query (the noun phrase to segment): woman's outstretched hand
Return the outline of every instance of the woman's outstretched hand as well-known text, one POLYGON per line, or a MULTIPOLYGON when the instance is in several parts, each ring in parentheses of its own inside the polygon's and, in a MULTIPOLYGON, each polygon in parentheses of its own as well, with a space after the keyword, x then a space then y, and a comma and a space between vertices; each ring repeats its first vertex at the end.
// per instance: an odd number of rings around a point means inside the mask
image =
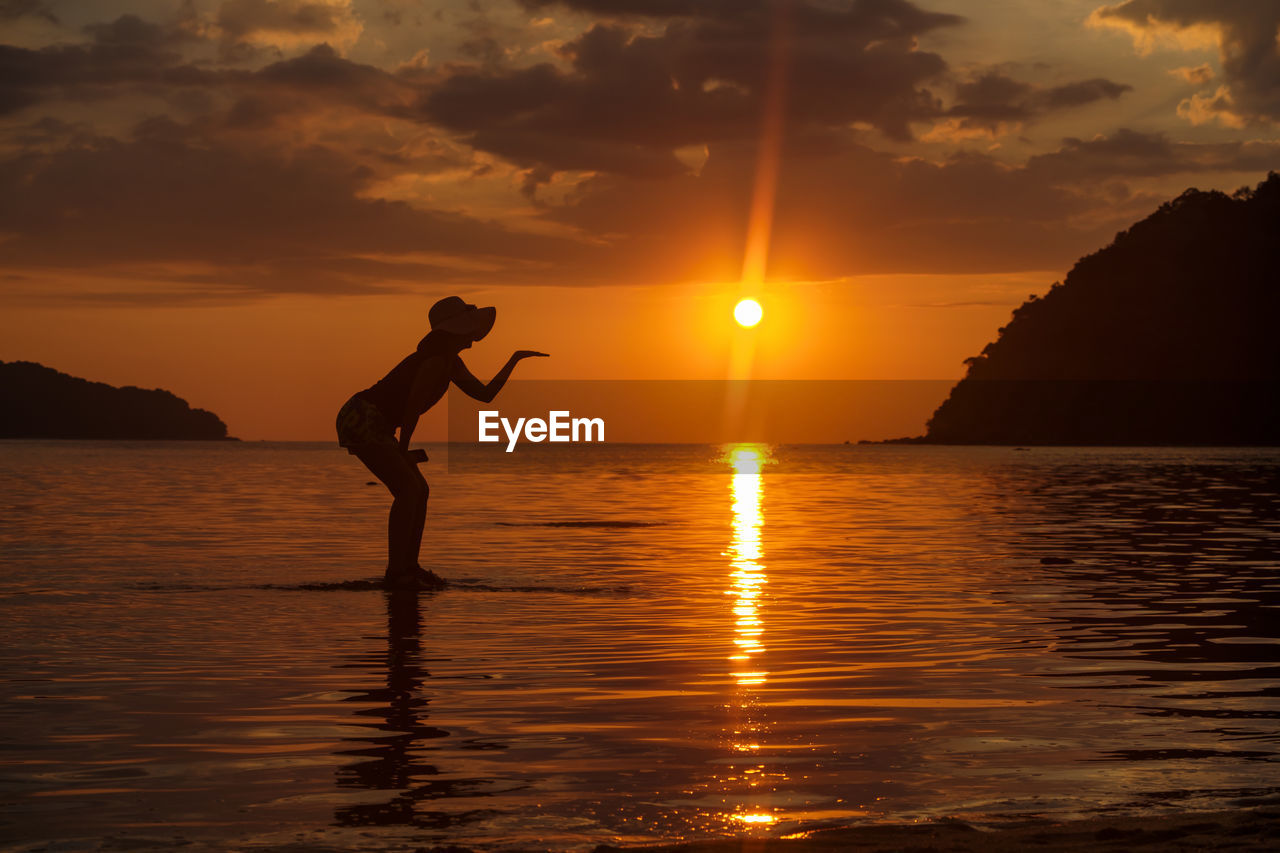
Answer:
POLYGON ((518 361, 526 358, 535 357, 549 357, 549 354, 537 351, 527 350, 519 350, 514 353, 512 357, 512 361, 518 361))

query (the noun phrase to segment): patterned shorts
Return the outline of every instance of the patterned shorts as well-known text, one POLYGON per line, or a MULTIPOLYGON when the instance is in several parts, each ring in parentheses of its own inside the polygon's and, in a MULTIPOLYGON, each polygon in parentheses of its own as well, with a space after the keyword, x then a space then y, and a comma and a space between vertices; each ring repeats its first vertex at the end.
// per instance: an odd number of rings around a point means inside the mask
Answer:
POLYGON ((348 453, 355 453, 355 448, 386 443, 393 447, 397 447, 394 430, 387 422, 380 410, 372 403, 358 395, 349 399, 340 410, 337 416, 336 425, 339 445, 348 449, 348 453))

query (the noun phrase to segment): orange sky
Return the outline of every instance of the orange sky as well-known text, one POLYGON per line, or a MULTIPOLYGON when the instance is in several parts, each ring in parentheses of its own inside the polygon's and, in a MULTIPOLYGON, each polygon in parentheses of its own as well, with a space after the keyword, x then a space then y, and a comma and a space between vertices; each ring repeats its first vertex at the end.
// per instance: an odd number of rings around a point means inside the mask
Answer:
MULTIPOLYGON (((499 307, 498 321, 490 335, 463 356, 473 371, 487 379, 516 348, 538 348, 552 353, 552 359, 522 362, 517 379, 721 379, 731 376, 734 345, 755 348, 751 377, 761 379, 947 379, 961 376, 963 358, 979 349, 1008 317, 1009 308, 1049 281, 1048 274, 1009 274, 1000 276, 873 275, 855 283, 769 285, 759 295, 766 317, 755 329, 742 329, 731 318, 740 286, 496 287, 463 291, 469 299, 499 307)), ((111 384, 143 384, 178 390, 190 403, 217 412, 239 438, 328 440, 337 406, 412 349, 423 332, 428 295, 411 299, 384 297, 270 297, 248 304, 176 307, 96 306, 77 309, 33 306, 0 317, 5 361, 20 357, 111 384)), ((890 437, 873 429, 847 438, 890 437)), ((888 430, 902 425, 896 417, 884 423, 888 430)), ((918 427, 933 408, 925 405, 918 427)))
MULTIPOLYGON (((450 293, 500 309, 495 331, 466 357, 477 374, 492 373, 515 347, 548 350, 554 358, 521 365, 521 379, 713 379, 729 374, 735 350, 753 349, 751 376, 768 379, 955 379, 1023 299, 1062 278, 1072 262, 1189 185, 1232 190, 1280 166, 1279 6, 1166 0, 1024 2, 1020 0, 739 2, 603 0, 257 0, 57 2, 6 5, 1 19, 7 75, 0 96, 0 360, 33 360, 92 380, 166 388, 220 415, 242 439, 330 439, 336 406, 380 376, 418 341, 430 303, 450 293), (750 332, 733 325, 732 306, 742 294, 761 299, 766 320, 750 332), (744 264, 763 280, 742 284, 744 264), (767 103, 777 114, 762 136, 767 103)), ((902 434, 889 419, 849 438, 902 434)))

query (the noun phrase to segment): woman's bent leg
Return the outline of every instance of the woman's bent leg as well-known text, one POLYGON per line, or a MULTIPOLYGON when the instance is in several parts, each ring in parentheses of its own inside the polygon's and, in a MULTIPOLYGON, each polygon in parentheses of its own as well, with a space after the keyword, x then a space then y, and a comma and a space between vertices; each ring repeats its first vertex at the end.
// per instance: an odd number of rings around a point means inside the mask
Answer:
POLYGON ((388 519, 388 575, 407 574, 414 572, 425 522, 428 489, 426 482, 415 464, 392 443, 353 447, 353 452, 378 479, 386 486, 394 497, 388 519))
POLYGON ((421 495, 420 511, 417 511, 412 520, 412 528, 406 543, 406 554, 407 564, 412 570, 418 566, 421 543, 424 531, 429 497, 429 486, 417 465, 415 464, 412 472, 418 483, 416 493, 421 495))

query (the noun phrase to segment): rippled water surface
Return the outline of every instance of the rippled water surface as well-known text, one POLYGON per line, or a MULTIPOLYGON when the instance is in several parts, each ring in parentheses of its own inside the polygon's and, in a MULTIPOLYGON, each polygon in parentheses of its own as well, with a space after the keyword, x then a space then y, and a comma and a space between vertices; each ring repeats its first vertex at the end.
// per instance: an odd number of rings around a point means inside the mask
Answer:
POLYGON ((402 844, 589 849, 596 844, 754 833, 784 834, 811 826, 952 816, 991 820, 1029 814, 1215 808, 1277 799, 1280 628, 1280 451, 1240 450, 869 447, 543 447, 441 471, 436 448, 427 467, 433 491, 424 561, 456 583, 442 593, 388 596, 365 581, 380 575, 387 496, 352 457, 329 445, 0 442, 0 838, 20 849, 53 839, 90 846, 110 837, 250 848, 296 842, 354 849, 402 844))

